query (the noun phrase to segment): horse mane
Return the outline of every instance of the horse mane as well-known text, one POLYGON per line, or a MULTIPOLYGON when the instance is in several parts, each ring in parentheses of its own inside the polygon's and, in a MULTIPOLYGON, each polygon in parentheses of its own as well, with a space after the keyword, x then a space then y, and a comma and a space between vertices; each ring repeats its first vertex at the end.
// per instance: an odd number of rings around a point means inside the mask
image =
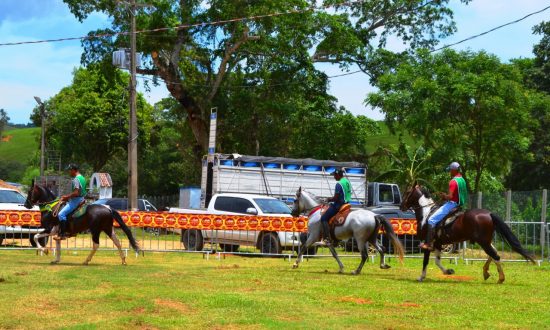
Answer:
POLYGON ((420 190, 426 198, 432 198, 430 190, 426 187, 421 185, 420 190))
POLYGON ((321 204, 324 202, 318 197, 314 194, 304 189, 302 189, 302 193, 306 193, 308 195, 314 200, 318 203, 321 204))

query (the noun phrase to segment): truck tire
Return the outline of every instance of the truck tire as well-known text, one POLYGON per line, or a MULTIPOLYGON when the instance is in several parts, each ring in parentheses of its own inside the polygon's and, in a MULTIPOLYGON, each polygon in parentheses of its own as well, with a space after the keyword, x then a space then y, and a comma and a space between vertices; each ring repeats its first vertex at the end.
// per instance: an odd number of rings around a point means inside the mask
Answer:
POLYGON ((275 233, 269 232, 268 233, 264 233, 261 237, 260 244, 259 243, 261 253, 272 254, 279 254, 282 252, 282 248, 277 235, 275 233))
MULTIPOLYGON (((39 242, 42 247, 45 247, 47 244, 49 240, 49 237, 43 237, 39 239, 39 242)), ((35 242, 34 239, 34 235, 32 235, 29 237, 29 241, 32 247, 37 247, 35 242)))
POLYGON ((192 229, 188 229, 190 230, 186 230, 182 233, 181 240, 186 250, 191 251, 202 251, 204 246, 204 240, 202 234, 200 230, 192 229))
POLYGON ((237 252, 240 247, 239 245, 225 244, 219 244, 220 248, 225 252, 237 252))

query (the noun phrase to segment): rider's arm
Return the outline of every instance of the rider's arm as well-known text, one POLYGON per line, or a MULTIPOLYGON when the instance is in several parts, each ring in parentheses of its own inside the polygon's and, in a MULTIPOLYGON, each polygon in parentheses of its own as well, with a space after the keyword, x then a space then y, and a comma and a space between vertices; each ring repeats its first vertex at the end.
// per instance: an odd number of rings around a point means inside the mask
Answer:
POLYGON ((328 199, 327 198, 327 202, 335 202, 339 200, 340 199, 340 195, 337 191, 334 196, 328 199))
POLYGON ((449 185, 449 191, 447 194, 442 192, 440 194, 440 198, 445 200, 448 201, 452 199, 454 193, 457 188, 456 183, 452 180, 449 185))
POLYGON ((80 195, 80 189, 82 188, 76 188, 69 194, 62 196, 61 200, 68 200, 75 197, 79 197, 80 195))

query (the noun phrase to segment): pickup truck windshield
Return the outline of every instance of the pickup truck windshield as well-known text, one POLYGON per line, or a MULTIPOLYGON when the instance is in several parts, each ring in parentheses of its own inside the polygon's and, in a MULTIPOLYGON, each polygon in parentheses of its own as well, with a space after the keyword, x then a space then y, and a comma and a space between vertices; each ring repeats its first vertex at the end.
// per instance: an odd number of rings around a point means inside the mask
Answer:
POLYGON ((25 203, 25 197, 19 193, 15 191, 7 190, 0 190, 0 203, 12 203, 21 204, 25 203))
POLYGON ((254 200, 261 209, 263 213, 268 214, 291 214, 291 210, 290 209, 286 204, 279 200, 271 199, 254 199, 254 200))

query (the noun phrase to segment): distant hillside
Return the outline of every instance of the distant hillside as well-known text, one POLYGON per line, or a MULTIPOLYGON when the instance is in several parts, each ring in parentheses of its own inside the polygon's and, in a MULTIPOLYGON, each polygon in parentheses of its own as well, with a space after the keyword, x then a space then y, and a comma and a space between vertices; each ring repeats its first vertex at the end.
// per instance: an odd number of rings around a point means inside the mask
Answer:
MULTIPOLYGON (((391 134, 388 127, 384 121, 379 121, 378 123, 381 129, 381 134, 367 138, 368 148, 368 152, 374 152, 381 144, 382 146, 397 145, 399 142, 399 135, 395 135, 391 134)), ((404 140, 407 144, 412 145, 416 145, 410 135, 406 134, 404 136, 404 140)))
POLYGON ((39 148, 39 142, 40 128, 33 127, 31 128, 8 129, 2 133, 2 138, 0 142, 0 160, 9 160, 21 162, 23 164, 27 164, 30 159, 35 155, 35 153, 39 148))

